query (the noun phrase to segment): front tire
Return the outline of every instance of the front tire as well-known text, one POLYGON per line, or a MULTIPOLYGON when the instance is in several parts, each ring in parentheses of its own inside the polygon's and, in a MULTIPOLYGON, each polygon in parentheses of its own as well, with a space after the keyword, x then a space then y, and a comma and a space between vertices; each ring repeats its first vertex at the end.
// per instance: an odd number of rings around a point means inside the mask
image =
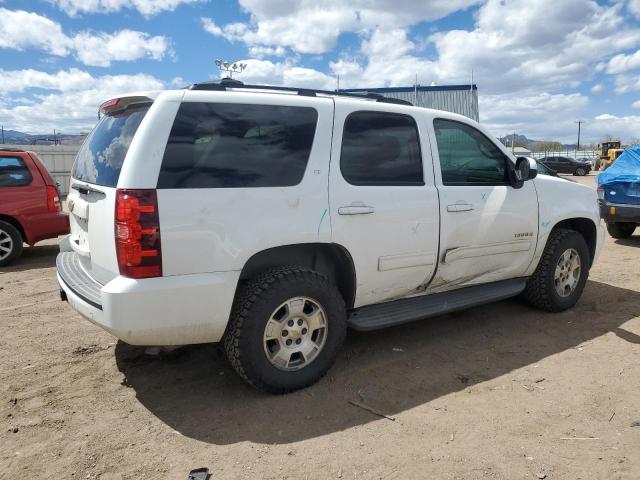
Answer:
POLYGON ((584 168, 580 167, 576 169, 575 174, 575 175, 580 176, 585 176, 586 174, 586 170, 584 168))
POLYGON ((608 233, 615 239, 626 239, 632 236, 636 228, 636 224, 627 222, 616 222, 612 223, 606 223, 608 233))
POLYGON ((239 375, 253 387, 270 393, 283 394, 306 387, 316 382, 327 372, 334 362, 346 336, 346 308, 341 294, 328 278, 317 272, 300 267, 282 267, 264 272, 240 288, 226 333, 223 340, 228 359, 239 375))
POLYGON ((590 253, 584 238, 576 231, 558 228, 553 230, 550 235, 535 273, 528 280, 524 292, 524 298, 534 307, 551 312, 558 312, 573 307, 579 300, 587 280, 590 264, 590 253))
POLYGON ((23 241, 20 232, 12 225, 4 221, 0 221, 0 267, 8 265, 21 255, 23 247, 23 241))

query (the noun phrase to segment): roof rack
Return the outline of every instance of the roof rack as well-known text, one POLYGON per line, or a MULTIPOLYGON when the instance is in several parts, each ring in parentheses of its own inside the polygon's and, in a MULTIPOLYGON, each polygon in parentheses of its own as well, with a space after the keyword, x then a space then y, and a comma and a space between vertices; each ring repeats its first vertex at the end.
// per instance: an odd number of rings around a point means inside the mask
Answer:
POLYGON ((294 92, 301 96, 307 96, 314 97, 318 94, 325 95, 340 96, 353 98, 374 100, 378 102, 413 106, 411 102, 404 100, 386 97, 380 94, 368 92, 362 93, 353 93, 341 91, 288 87, 260 85, 245 85, 241 81, 230 79, 223 79, 220 81, 210 81, 194 84, 186 88, 191 90, 212 91, 227 91, 228 88, 235 88, 251 90, 263 90, 281 92, 294 92))

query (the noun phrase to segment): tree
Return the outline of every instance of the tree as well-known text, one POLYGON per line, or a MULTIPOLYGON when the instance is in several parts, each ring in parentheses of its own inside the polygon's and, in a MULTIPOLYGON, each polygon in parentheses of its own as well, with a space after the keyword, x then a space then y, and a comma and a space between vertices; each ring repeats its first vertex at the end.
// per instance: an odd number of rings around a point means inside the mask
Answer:
POLYGON ((633 146, 637 145, 640 145, 640 137, 632 137, 630 140, 629 145, 633 146))
POLYGON ((541 141, 535 143, 529 147, 533 151, 537 152, 554 151, 562 151, 562 143, 555 141, 541 141))

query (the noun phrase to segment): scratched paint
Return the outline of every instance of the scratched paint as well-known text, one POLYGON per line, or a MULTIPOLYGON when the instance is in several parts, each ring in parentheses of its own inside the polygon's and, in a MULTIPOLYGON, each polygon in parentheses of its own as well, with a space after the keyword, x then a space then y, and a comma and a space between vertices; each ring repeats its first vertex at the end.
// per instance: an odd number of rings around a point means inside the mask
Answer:
POLYGON ((329 210, 325 208, 322 214, 318 225, 317 232, 317 236, 318 240, 320 238, 320 234, 321 226, 326 215, 328 211, 329 210))

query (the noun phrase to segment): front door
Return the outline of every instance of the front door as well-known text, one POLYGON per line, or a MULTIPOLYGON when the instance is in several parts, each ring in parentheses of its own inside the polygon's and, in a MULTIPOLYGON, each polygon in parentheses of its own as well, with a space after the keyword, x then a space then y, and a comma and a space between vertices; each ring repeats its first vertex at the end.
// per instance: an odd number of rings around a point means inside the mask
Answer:
POLYGON ((428 134, 421 134, 421 119, 400 112, 407 110, 386 104, 336 99, 335 120, 330 173, 330 213, 333 242, 343 246, 350 252, 356 268, 357 286, 355 307, 409 295, 431 279, 437 260, 439 219, 438 196, 434 183, 428 134))
POLYGON ((477 128, 463 122, 435 118, 434 125, 435 150, 434 155, 436 181, 440 195, 441 226, 440 255, 436 276, 430 286, 430 291, 441 291, 463 286, 509 279, 523 275, 532 260, 536 245, 538 225, 538 208, 536 191, 532 182, 527 181, 521 189, 515 189, 508 184, 506 170, 509 160, 499 147, 477 128))

